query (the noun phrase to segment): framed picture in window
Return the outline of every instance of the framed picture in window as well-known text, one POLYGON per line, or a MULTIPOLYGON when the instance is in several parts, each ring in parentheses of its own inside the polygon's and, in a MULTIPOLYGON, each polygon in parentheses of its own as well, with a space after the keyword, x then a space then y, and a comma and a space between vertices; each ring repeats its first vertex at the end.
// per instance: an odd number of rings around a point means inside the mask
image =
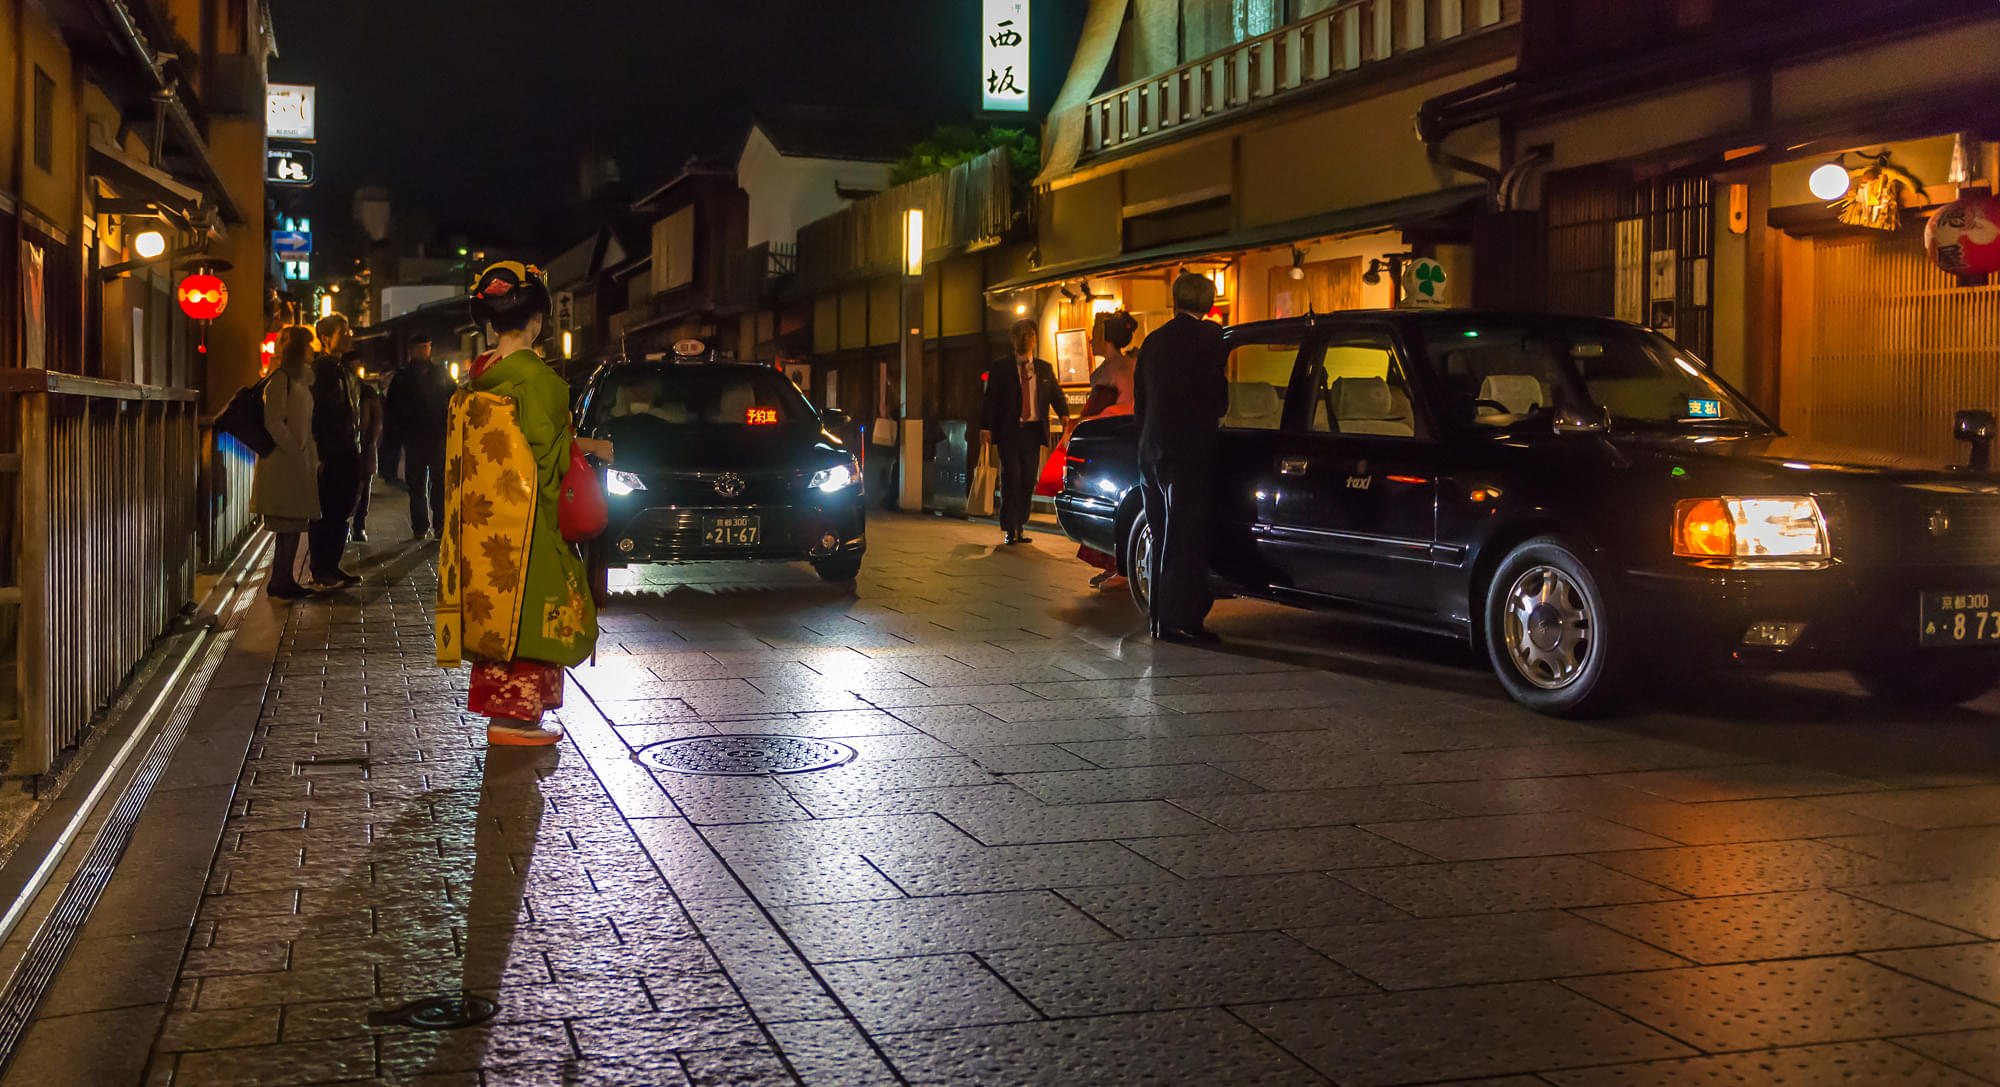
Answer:
POLYGON ((1071 329, 1056 332, 1057 357, 1055 361, 1058 382, 1064 384, 1087 383, 1094 368, 1090 347, 1089 331, 1085 329, 1071 329))

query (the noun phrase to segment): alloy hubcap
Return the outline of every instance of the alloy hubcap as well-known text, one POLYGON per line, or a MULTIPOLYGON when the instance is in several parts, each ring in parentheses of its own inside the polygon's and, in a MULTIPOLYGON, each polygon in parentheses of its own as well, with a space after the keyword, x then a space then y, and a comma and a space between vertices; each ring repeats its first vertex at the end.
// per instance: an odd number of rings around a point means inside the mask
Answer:
POLYGON ((1524 571, 1509 589, 1505 597, 1504 638, 1517 673, 1536 686, 1548 690, 1560 689, 1575 681, 1588 665, 1596 623, 1588 599, 1577 582, 1561 569, 1542 564, 1524 571))
POLYGON ((1142 527, 1135 540, 1134 553, 1127 559, 1130 567, 1129 579, 1136 588, 1141 600, 1150 601, 1151 578, 1150 555, 1153 537, 1150 524, 1142 527))

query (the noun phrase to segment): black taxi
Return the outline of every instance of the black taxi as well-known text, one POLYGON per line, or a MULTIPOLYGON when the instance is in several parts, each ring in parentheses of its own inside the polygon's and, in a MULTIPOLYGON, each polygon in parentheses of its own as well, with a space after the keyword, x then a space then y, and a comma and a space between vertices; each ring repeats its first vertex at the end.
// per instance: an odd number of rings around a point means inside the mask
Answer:
MULTIPOLYGON (((1230 397, 1218 448, 1211 570, 1224 590, 1294 604, 1352 609, 1387 622, 1455 635, 1482 650, 1512 698, 1544 713, 1603 712, 1648 675, 1669 668, 1734 660, 1847 668, 1873 693, 1915 705, 1943 706, 1975 699, 2000 681, 2000 478, 1981 470, 1801 442, 1787 436, 1690 353, 1653 331, 1606 319, 1451 311, 1355 312, 1240 325, 1228 329, 1230 397)), ((1072 538, 1115 555, 1143 604, 1153 535, 1141 509, 1132 418, 1085 421, 1072 438, 1058 518, 1072 538)), ((1961 412, 1961 438, 1990 439, 1991 416, 1961 412)))
POLYGON ((697 345, 663 360, 609 362, 592 376, 578 406, 578 432, 612 440, 617 462, 604 471, 609 527, 592 548, 599 570, 637 565, 717 560, 806 561, 827 581, 855 578, 866 550, 864 489, 858 458, 832 432, 848 423, 842 412, 817 412, 781 370, 770 365, 717 359, 697 345))

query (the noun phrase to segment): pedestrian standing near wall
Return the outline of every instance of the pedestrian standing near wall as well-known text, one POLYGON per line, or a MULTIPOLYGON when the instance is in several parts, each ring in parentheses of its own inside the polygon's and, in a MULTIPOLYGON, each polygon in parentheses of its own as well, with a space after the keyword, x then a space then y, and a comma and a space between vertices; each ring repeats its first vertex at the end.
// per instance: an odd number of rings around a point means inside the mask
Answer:
POLYGON ((357 496, 361 463, 358 434, 359 393, 356 381, 342 359, 352 340, 347 318, 333 313, 315 323, 323 352, 315 359, 313 386, 314 407, 313 432, 319 456, 319 496, 321 515, 308 532, 313 582, 322 587, 341 588, 359 581, 341 567, 357 496))
POLYGON ((1025 318, 1012 326, 1012 355, 992 363, 983 399, 981 443, 996 442, 1001 464, 1001 492, 1000 521, 1007 545, 1030 541, 1025 531, 1039 470, 1041 451, 1048 442, 1050 413, 1067 420, 1068 406, 1051 364, 1033 355, 1038 325, 1025 318))
POLYGON ((367 542, 366 524, 371 504, 373 483, 379 467, 379 456, 384 427, 383 394, 374 381, 365 377, 359 353, 350 351, 345 359, 359 393, 357 423, 360 452, 356 502, 351 535, 355 542, 367 542))
POLYGON ((387 418, 396 429, 402 442, 403 478, 409 489, 411 526, 414 538, 436 537, 444 516, 445 486, 444 474, 446 426, 450 400, 456 387, 447 370, 432 359, 429 339, 419 337, 410 360, 391 383, 386 402, 387 418))
POLYGON ((561 534, 558 508, 574 447, 610 464, 612 443, 574 437, 568 387, 534 349, 546 326, 552 302, 538 269, 509 260, 487 268, 473 287, 472 317, 498 345, 476 361, 467 386, 452 397, 447 452, 452 489, 438 557, 437 650, 440 665, 453 669, 468 658, 473 666, 467 707, 489 718, 488 743, 505 746, 545 746, 560 740, 561 727, 543 716, 563 704, 563 668, 580 664, 593 653, 598 630, 587 572, 575 548, 561 534))
POLYGON ((315 344, 313 330, 302 326, 288 326, 279 333, 278 364, 263 389, 264 423, 276 447, 258 458, 253 477, 251 510, 275 536, 276 550, 266 592, 270 598, 289 602, 310 595, 297 576, 301 536, 319 516, 317 455, 313 432, 314 403, 311 370, 315 344))
POLYGON ((1152 538, 1148 601, 1152 636, 1165 641, 1212 642, 1217 638, 1203 626, 1214 599, 1209 584, 1209 542, 1214 460, 1219 423, 1227 408, 1226 352, 1220 325, 1205 319, 1215 304, 1215 286, 1207 277, 1185 272, 1172 284, 1175 317, 1147 338, 1139 351, 1134 380, 1135 413, 1141 426, 1138 451, 1143 484, 1143 503, 1152 538))

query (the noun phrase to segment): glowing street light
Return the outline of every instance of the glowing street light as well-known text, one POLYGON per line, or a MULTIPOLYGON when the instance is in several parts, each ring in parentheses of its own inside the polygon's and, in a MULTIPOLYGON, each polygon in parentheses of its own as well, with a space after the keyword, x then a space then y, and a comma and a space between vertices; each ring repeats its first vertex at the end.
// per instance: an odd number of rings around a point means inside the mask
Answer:
POLYGON ((1829 161, 1815 168, 1808 177, 1809 188, 1814 196, 1822 200, 1832 201, 1846 194, 1851 184, 1850 174, 1843 164, 1837 161, 1829 161))
POLYGON ((924 211, 920 208, 910 208, 905 213, 905 273, 913 277, 923 275, 924 236, 924 211))
POLYGON ((573 348, 573 332, 564 330, 561 334, 561 344, 562 356, 566 359, 571 357, 573 348))
POLYGON ((148 228, 133 237, 133 249, 140 258, 150 260, 160 256, 166 251, 166 239, 161 231, 148 228))

